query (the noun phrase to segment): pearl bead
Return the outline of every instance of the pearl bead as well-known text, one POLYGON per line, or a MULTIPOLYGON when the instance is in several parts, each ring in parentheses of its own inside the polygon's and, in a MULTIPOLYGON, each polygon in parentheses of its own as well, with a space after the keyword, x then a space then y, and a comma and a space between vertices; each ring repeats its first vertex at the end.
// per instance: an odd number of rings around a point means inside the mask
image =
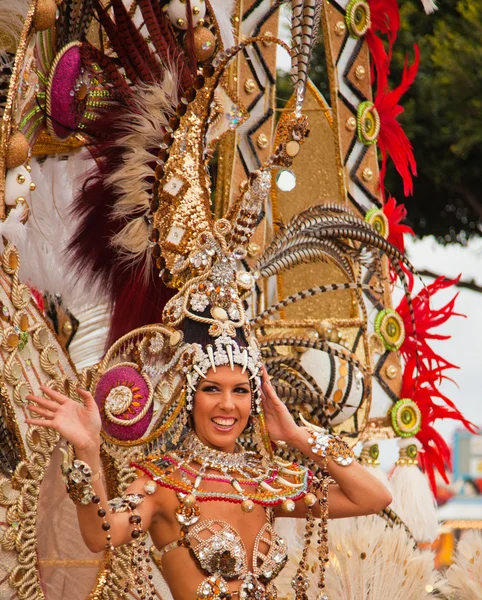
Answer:
POLYGON ((316 496, 312 493, 309 493, 305 495, 303 499, 305 506, 310 507, 311 507, 315 504, 317 500, 316 496))

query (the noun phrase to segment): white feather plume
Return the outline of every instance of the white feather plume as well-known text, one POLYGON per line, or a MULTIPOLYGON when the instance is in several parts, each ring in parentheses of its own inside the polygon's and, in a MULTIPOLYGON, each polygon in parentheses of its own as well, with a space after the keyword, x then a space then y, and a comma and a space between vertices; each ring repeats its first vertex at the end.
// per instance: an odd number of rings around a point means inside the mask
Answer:
POLYGON ((24 228, 26 234, 20 239, 15 239, 9 234, 9 239, 17 246, 21 260, 20 273, 21 280, 40 290, 62 295, 66 306, 70 308, 75 303, 81 305, 104 300, 104 294, 100 288, 94 289, 90 280, 79 278, 66 263, 64 255, 65 250, 76 227, 76 222, 70 213, 74 196, 84 180, 87 172, 92 168, 93 163, 84 152, 78 152, 68 157, 51 156, 41 164, 35 159, 31 160, 31 177, 37 188, 26 198, 30 208, 30 216, 24 228))
POLYGON ((232 47, 235 44, 231 19, 232 19, 234 8, 234 0, 211 0, 210 3, 216 18, 220 31, 221 36, 225 49, 232 47))
POLYGON ((453 563, 446 572, 447 586, 443 586, 443 592, 449 597, 454 600, 479 600, 482 596, 482 532, 474 530, 465 532, 458 543, 455 554, 453 563))
POLYGON ((0 67, 7 65, 11 66, 13 62, 15 53, 24 22, 24 18, 27 12, 30 0, 2 0, 0 3, 0 44, 0 67))
MULTIPOLYGON (((438 522, 436 512, 436 502, 426 477, 416 465, 402 464, 396 466, 390 480, 394 502, 393 508, 408 527, 416 540, 420 542, 433 542, 438 534, 438 522)), ((414 438, 401 438, 398 442, 398 446, 402 449, 410 445, 415 445, 420 448, 420 442, 414 438)))
POLYGON ((27 234, 27 229, 21 220, 24 215, 25 209, 19 202, 9 213, 6 219, 2 222, 0 222, 0 236, 4 237, 17 247, 23 243, 27 234))

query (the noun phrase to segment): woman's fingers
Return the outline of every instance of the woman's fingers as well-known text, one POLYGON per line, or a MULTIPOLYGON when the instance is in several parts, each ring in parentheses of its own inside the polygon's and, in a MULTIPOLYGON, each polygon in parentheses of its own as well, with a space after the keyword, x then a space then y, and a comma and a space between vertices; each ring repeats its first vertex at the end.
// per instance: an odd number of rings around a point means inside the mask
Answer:
POLYGON ((82 388, 77 388, 76 390, 79 395, 84 401, 86 407, 90 409, 90 408, 97 407, 97 405, 91 394, 86 390, 82 388))
POLYGON ((30 394, 26 396, 27 401, 34 402, 39 406, 52 412, 56 412, 59 406, 59 404, 48 399, 42 397, 31 395, 30 394))
POLYGON ((48 419, 52 419, 56 416, 55 415, 52 411, 45 409, 35 405, 29 404, 26 408, 30 411, 35 413, 48 419))
POLYGON ((53 422, 54 421, 42 420, 43 419, 26 418, 25 423, 29 425, 45 427, 52 429, 56 429, 53 422))
POLYGON ((53 389, 43 385, 39 386, 43 393, 47 395, 50 398, 59 404, 65 404, 69 399, 68 397, 61 393, 54 390, 53 389))

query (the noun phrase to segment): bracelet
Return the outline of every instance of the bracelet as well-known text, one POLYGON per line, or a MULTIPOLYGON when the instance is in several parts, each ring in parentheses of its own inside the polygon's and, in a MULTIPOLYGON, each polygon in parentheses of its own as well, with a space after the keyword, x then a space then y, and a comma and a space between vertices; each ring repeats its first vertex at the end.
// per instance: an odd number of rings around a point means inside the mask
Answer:
POLYGON ((348 466, 354 461, 354 453, 348 444, 339 437, 331 434, 325 429, 314 426, 309 423, 300 415, 300 419, 302 420, 304 427, 310 435, 308 442, 313 453, 326 459, 331 457, 339 466, 348 466))
POLYGON ((86 505, 90 503, 95 494, 95 492, 91 484, 99 480, 101 476, 100 471, 93 475, 92 470, 88 464, 83 461, 76 459, 72 460, 73 452, 71 446, 66 450, 61 447, 60 450, 63 455, 63 460, 61 464, 61 470, 68 495, 75 504, 81 504, 86 505))
POLYGON ((61 465, 61 469, 68 495, 75 504, 79 504, 88 505, 92 500, 95 494, 94 490, 91 485, 93 476, 91 468, 84 462, 77 459, 70 465, 65 459, 61 465))

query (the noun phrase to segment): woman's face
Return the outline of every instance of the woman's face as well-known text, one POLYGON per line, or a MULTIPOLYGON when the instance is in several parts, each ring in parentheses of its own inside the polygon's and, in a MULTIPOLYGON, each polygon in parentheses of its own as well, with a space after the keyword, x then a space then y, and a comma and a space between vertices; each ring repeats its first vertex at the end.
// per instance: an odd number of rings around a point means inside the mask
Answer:
POLYGON ((248 371, 242 372, 241 367, 235 366, 233 371, 229 366, 218 366, 215 373, 211 368, 206 374, 206 378, 200 381, 194 396, 193 411, 194 427, 197 435, 202 442, 211 447, 228 452, 233 452, 237 438, 246 427, 250 415, 251 405, 251 391, 248 371))

